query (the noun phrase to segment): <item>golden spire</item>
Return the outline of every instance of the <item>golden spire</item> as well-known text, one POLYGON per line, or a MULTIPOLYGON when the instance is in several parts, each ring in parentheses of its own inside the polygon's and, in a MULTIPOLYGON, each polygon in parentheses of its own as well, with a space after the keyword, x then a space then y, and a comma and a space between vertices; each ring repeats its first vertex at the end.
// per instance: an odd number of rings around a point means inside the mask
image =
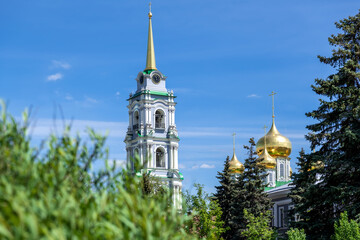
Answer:
POLYGON ((242 173, 244 171, 244 167, 242 163, 238 160, 235 154, 235 133, 232 134, 233 138, 233 154, 232 158, 229 163, 229 171, 232 173, 242 173))
POLYGON ((149 23, 148 38, 147 53, 146 66, 145 70, 158 70, 156 69, 155 56, 153 39, 152 26, 151 17, 152 19, 151 6, 151 1, 149 4, 149 15, 148 13, 149 19, 149 23))
POLYGON ((274 169, 276 166, 276 160, 271 156, 270 155, 267 150, 266 145, 266 130, 267 126, 264 126, 265 135, 264 138, 264 150, 259 157, 260 160, 259 164, 265 166, 266 169, 274 169))

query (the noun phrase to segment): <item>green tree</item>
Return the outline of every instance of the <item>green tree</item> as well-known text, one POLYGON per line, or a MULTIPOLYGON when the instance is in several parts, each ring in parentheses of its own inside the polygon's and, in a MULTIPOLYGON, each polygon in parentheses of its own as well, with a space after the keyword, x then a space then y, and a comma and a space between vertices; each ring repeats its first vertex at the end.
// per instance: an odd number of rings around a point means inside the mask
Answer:
POLYGON ((288 240, 306 240, 306 233, 305 235, 304 229, 298 230, 300 229, 295 228, 291 228, 286 232, 288 236, 288 240))
POLYGON ((312 170, 313 174, 320 176, 318 183, 312 184, 301 194, 304 198, 303 207, 310 212, 300 220, 307 235, 315 239, 328 239, 334 232, 334 223, 340 216, 341 212, 347 211, 350 217, 353 218, 360 213, 360 63, 360 12, 354 16, 341 20, 334 24, 341 32, 328 38, 330 45, 334 46, 331 57, 319 56, 320 62, 330 65, 336 71, 325 79, 316 79, 312 88, 315 93, 321 96, 320 105, 316 110, 305 114, 318 122, 307 126, 311 132, 305 137, 311 142, 311 148, 316 150, 312 153, 305 155, 306 161, 315 166, 320 159, 324 164, 324 169, 316 168, 312 170))
POLYGON ((268 240, 273 239, 273 235, 274 233, 272 229, 269 225, 269 224, 271 217, 271 212, 269 211, 262 213, 262 212, 256 217, 245 209, 244 210, 244 218, 246 221, 246 228, 245 230, 241 232, 241 237, 242 237, 248 240, 268 240))
POLYGON ((199 184, 194 184, 196 191, 196 195, 191 195, 188 191, 186 195, 187 207, 187 212, 191 214, 191 218, 192 218, 189 222, 188 229, 197 234, 201 238, 212 240, 222 239, 221 234, 225 232, 224 223, 221 218, 222 212, 217 200, 211 199, 209 197, 203 190, 203 185, 199 184))
MULTIPOLYGON (((247 217, 252 216, 256 218, 260 216, 266 216, 267 212, 272 206, 271 200, 264 191, 266 185, 263 180, 266 176, 265 168, 260 164, 260 160, 255 151, 255 142, 253 137, 249 141, 249 146, 243 146, 248 152, 248 157, 245 161, 244 165, 245 169, 243 173, 238 176, 235 183, 235 199, 237 200, 232 202, 232 212, 235 214, 231 226, 234 233, 232 239, 244 239, 242 232, 247 229, 247 217), (245 216, 245 212, 251 215, 245 216)), ((267 224, 270 225, 270 219, 267 217, 267 224)))
POLYGON ((232 208, 234 201, 237 201, 235 195, 234 185, 235 181, 234 177, 229 171, 229 157, 227 157, 225 162, 223 172, 218 172, 217 179, 219 179, 220 186, 216 186, 216 192, 214 195, 215 199, 217 200, 222 212, 222 221, 224 221, 224 228, 227 230, 221 236, 225 239, 231 239, 234 233, 231 228, 231 225, 233 221, 234 215, 232 208))
POLYGON ((169 194, 156 200, 149 197, 144 197, 140 185, 141 178, 135 177, 133 172, 123 171, 117 171, 114 164, 110 168, 108 162, 108 152, 105 148, 105 138, 89 130, 88 144, 79 138, 70 136, 70 127, 66 128, 64 133, 58 137, 53 135, 45 142, 45 148, 37 148, 31 147, 30 138, 27 133, 29 123, 25 111, 23 123, 17 123, 13 117, 7 115, 4 104, 1 109, 0 126, 0 239, 196 239, 196 236, 186 233, 183 228, 188 218, 178 213, 177 209, 169 205, 169 194), (91 173, 91 166, 94 161, 105 161, 107 168, 95 173, 91 173))
POLYGON ((335 223, 335 233, 332 239, 337 240, 360 240, 360 230, 359 225, 356 221, 352 220, 349 221, 347 212, 343 212, 345 213, 341 213, 339 221, 335 223))
MULTIPOLYGON (((294 186, 291 190, 289 196, 294 204, 294 208, 289 212, 289 222, 291 226, 301 229, 306 228, 308 223, 304 220, 313 219, 321 213, 322 209, 320 208, 312 208, 312 211, 309 211, 310 208, 309 203, 309 199, 313 198, 318 196, 322 192, 318 192, 318 185, 315 184, 320 173, 323 169, 319 168, 314 164, 321 160, 318 160, 314 163, 310 161, 308 157, 302 148, 299 154, 297 164, 299 172, 292 174, 292 182, 290 185, 294 186), (295 220, 295 215, 297 219, 295 220)), ((316 154, 313 154, 313 158, 315 158, 316 154)))

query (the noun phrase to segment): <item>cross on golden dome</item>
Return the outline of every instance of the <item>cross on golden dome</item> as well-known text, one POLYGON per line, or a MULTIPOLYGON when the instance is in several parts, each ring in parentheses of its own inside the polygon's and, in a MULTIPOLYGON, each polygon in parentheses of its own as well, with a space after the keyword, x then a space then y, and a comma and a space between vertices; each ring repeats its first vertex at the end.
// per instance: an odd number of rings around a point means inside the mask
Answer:
POLYGON ((275 115, 274 117, 274 95, 278 93, 275 92, 273 90, 269 96, 272 96, 272 117, 274 120, 275 115))
POLYGON ((235 173, 238 174, 243 172, 244 170, 244 166, 237 158, 235 152, 235 139, 236 133, 234 133, 232 134, 233 138, 233 154, 232 158, 229 162, 229 170, 231 173, 235 173))

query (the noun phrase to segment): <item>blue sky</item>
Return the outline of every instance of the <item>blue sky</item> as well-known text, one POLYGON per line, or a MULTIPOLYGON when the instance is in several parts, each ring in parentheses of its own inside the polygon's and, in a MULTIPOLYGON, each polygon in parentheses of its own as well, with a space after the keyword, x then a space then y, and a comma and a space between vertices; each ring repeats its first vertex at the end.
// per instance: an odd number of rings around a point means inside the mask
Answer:
MULTIPOLYGON (((278 130, 292 141, 293 147, 291 167, 295 170, 298 153, 302 147, 308 150, 308 143, 304 140, 305 128, 312 121, 303 114, 318 107, 318 98, 310 88, 315 78, 324 78, 334 71, 330 67, 319 63, 317 55, 329 56, 332 52, 326 38, 337 32, 334 22, 357 13, 360 6, 358 1, 243 1, 236 0, 172 1, 154 0, 152 5, 154 41, 158 69, 167 76, 167 87, 177 94, 176 122, 181 140, 179 151, 179 163, 185 178, 184 187, 188 189, 195 182, 205 184, 207 191, 212 192, 217 183, 216 172, 221 170, 226 156, 232 154, 232 132, 237 132, 236 145, 238 158, 242 161, 247 156, 242 147, 250 137, 260 138, 263 134, 263 125, 271 125, 271 91, 277 91, 275 113, 278 130)), ((120 164, 126 157, 123 141, 128 119, 126 98, 136 89, 135 76, 145 68, 148 19, 148 1, 91 0, 59 1, 40 0, 28 1, 0 1, 0 97, 8 102, 10 113, 20 117, 23 108, 33 106, 33 120, 37 124, 32 134, 35 143, 55 129, 53 121, 57 106, 61 106, 66 119, 73 119, 73 129, 82 133, 86 125, 104 133, 109 130, 108 144, 112 158, 120 164)))

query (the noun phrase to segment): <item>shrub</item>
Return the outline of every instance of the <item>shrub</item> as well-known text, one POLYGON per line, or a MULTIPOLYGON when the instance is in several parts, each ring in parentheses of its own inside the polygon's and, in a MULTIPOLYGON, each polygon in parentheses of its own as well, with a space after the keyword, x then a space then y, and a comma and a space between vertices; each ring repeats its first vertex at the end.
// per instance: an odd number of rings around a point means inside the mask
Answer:
POLYGON ((306 240, 306 235, 304 231, 304 229, 298 230, 300 229, 295 228, 291 228, 287 231, 288 239, 289 240, 306 240))
POLYGON ((242 232, 241 231, 241 236, 244 237, 249 240, 268 240, 273 239, 274 232, 273 231, 269 225, 270 221, 271 214, 269 210, 266 214, 260 213, 260 215, 259 216, 255 216, 247 211, 248 210, 244 209, 244 217, 247 221, 246 229, 242 232))
POLYGON ((188 231, 195 233, 201 238, 212 240, 222 239, 221 234, 225 232, 224 223, 221 218, 222 212, 217 200, 212 199, 205 193, 203 189, 203 185, 199 184, 194 184, 196 191, 196 195, 191 195, 188 191, 184 197, 186 202, 185 205, 185 209, 190 215, 190 219, 187 226, 188 231))
POLYGON ((7 114, 4 103, 1 108, 0 129, 0 239, 195 239, 196 237, 184 231, 183 227, 187 218, 181 214, 169 204, 170 198, 169 194, 163 194, 164 198, 150 198, 142 193, 141 179, 126 170, 116 171, 115 164, 109 168, 108 159, 108 150, 104 148, 106 138, 97 134, 93 130, 88 130, 89 137, 88 144, 78 136, 74 137, 70 136, 70 127, 66 127, 64 133, 58 137, 52 134, 44 143, 46 147, 33 148, 30 144, 30 139, 27 133, 29 123, 27 113, 23 113, 23 120, 20 124, 7 114), (94 161, 106 161, 106 169, 91 174, 91 166, 94 161))
POLYGON ((335 232, 335 233, 332 238, 332 239, 337 240, 359 240, 360 238, 360 234, 359 225, 356 221, 352 220, 348 221, 348 216, 346 210, 345 212, 341 213, 340 218, 338 222, 334 224, 335 232))

